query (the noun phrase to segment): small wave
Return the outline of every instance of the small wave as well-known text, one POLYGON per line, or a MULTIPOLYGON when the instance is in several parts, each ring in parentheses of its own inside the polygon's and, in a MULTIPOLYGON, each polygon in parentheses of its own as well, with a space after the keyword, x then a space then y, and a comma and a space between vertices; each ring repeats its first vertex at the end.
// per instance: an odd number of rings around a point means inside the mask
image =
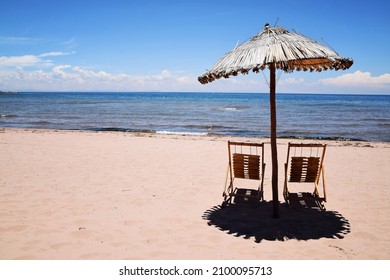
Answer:
POLYGON ((156 133, 156 131, 155 130, 141 129, 132 129, 126 128, 108 127, 104 127, 102 128, 89 128, 81 129, 79 130, 84 130, 100 132, 122 132, 139 133, 156 133))
POLYGON ((155 133, 159 134, 170 135, 187 135, 200 136, 204 136, 208 135, 208 133, 202 132, 185 132, 169 131, 158 131, 155 133))
POLYGON ((89 105, 106 104, 114 104, 119 102, 111 101, 79 101, 78 100, 74 101, 65 102, 62 104, 73 105, 89 105))
POLYGON ((17 115, 9 114, 0 114, 0 118, 12 118, 17 117, 17 115))
POLYGON ((361 121, 376 122, 386 122, 390 119, 384 118, 362 118, 361 121))
POLYGON ((315 140, 334 141, 353 141, 366 142, 368 141, 360 138, 338 137, 336 136, 323 137, 325 136, 298 136, 288 135, 284 135, 282 136, 278 136, 278 138, 283 139, 299 139, 304 140, 306 139, 311 140, 315 140))
POLYGON ((80 118, 82 117, 75 116, 64 116, 63 118, 66 120, 82 119, 80 118))
POLYGON ((228 106, 224 107, 224 110, 229 111, 241 110, 248 109, 251 107, 249 106, 228 106))
POLYGON ((186 125, 182 127, 185 127, 183 128, 190 129, 204 129, 209 130, 218 129, 222 129, 226 128, 224 126, 214 125, 186 125))
POLYGON ((32 121, 34 122, 30 122, 30 124, 37 125, 47 125, 51 123, 47 121, 32 121))

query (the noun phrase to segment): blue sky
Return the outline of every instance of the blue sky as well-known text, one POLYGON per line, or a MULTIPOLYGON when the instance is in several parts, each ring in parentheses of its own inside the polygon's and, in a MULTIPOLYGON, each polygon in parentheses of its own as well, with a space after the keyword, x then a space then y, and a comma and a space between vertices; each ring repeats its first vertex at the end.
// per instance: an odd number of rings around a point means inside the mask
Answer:
MULTIPOLYGON (((111 0, 107 1, 59 0, 2 0, 0 12, 0 90, 29 91, 210 91, 233 92, 269 92, 266 81, 262 74, 253 74, 218 80, 206 85, 201 85, 196 78, 208 69, 224 54, 262 30, 265 23, 276 24, 294 30, 322 43, 326 42, 342 56, 354 58, 354 65, 346 71, 325 71, 320 73, 298 72, 280 75, 277 86, 277 92, 360 93, 390 93, 390 39, 389 0, 353 1, 334 0, 320 1, 275 1, 249 0, 245 1, 215 0, 111 0)), ((263 73, 268 76, 268 70, 263 73)))

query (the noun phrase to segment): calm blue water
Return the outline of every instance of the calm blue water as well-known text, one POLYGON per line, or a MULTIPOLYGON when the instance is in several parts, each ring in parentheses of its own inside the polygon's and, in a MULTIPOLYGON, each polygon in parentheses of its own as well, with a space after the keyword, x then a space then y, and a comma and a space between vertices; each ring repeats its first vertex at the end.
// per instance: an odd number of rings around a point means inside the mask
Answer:
MULTIPOLYGON (((269 105, 269 94, 219 93, 141 93, 24 93, 5 95, 0 95, 0 127, 35 128, 85 130, 97 130, 140 131, 160 133, 213 134, 231 136, 270 136, 269 105)), ((390 142, 390 95, 336 95, 302 94, 277 94, 277 105, 278 137, 310 138, 379 141, 390 142)))

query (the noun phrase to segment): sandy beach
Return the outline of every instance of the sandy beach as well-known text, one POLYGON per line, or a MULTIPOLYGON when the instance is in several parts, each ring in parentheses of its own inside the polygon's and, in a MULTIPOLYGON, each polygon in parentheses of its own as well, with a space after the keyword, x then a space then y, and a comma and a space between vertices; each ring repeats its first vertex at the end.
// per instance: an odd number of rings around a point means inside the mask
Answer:
POLYGON ((269 139, 261 139, 125 133, 121 132, 89 132, 22 129, 0 129, 0 260, 23 259, 108 260, 112 259, 183 260, 213 259, 327 260, 331 259, 386 260, 390 259, 390 143, 278 139, 280 219, 272 219, 271 194, 271 161, 269 139), (328 143, 325 159, 328 201, 324 212, 307 209, 289 209, 283 201, 282 190, 284 175, 283 167, 289 142, 328 143), (264 186, 264 203, 257 209, 240 207, 220 208, 227 164, 227 140, 266 142, 265 155, 266 168, 264 186))

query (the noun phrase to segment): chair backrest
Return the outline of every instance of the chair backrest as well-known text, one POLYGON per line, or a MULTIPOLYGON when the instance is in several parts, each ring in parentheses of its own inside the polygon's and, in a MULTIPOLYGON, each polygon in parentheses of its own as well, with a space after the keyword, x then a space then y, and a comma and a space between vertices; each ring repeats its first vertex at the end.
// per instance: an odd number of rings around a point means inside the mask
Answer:
POLYGON ((326 144, 297 144, 289 143, 288 147, 287 160, 286 164, 289 164, 289 182, 306 182, 304 183, 313 182, 318 182, 319 177, 321 170, 324 158, 326 148, 326 144))
POLYGON ((245 179, 260 180, 262 175, 261 174, 264 161, 264 143, 246 143, 234 142, 228 141, 228 145, 229 161, 231 178, 238 178, 245 179))

